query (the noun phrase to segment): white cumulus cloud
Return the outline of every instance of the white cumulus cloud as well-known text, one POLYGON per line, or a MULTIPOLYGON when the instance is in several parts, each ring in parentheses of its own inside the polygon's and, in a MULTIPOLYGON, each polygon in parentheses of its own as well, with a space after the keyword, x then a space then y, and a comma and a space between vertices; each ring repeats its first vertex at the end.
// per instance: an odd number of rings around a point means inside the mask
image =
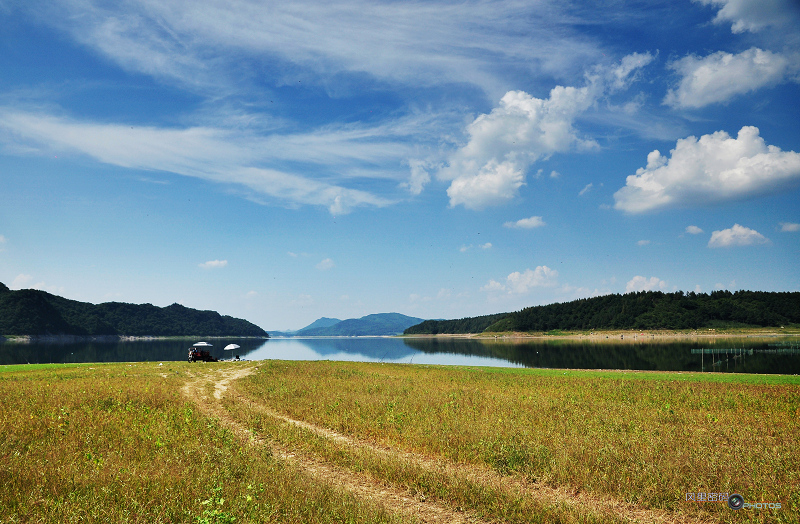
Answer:
POLYGON ((401 187, 406 188, 412 195, 419 195, 430 181, 430 176, 428 170, 430 167, 427 162, 420 160, 413 159, 408 161, 411 173, 408 181, 401 183, 401 187))
POLYGON ((800 231, 800 223, 785 222, 781 222, 780 224, 781 228, 781 232, 795 232, 800 231))
POLYGON ((533 217, 521 219, 514 222, 511 221, 504 223, 504 227, 511 228, 531 229, 539 227, 543 227, 545 224, 541 216, 531 216, 533 217))
POLYGON ((33 276, 26 274, 18 274, 14 279, 11 284, 10 288, 21 289, 27 287, 28 283, 33 280, 33 276))
POLYGON ((312 296, 307 294, 300 294, 296 296, 298 297, 293 298, 290 302, 291 305, 300 307, 309 306, 314 304, 314 300, 312 296))
POLYGON ((510 91, 503 96, 499 105, 491 113, 478 116, 466 129, 470 139, 465 146, 452 155, 447 166, 440 170, 439 177, 453 181, 447 191, 451 206, 462 204, 469 209, 477 209, 506 202, 515 197, 519 188, 525 183, 525 171, 531 163, 542 157, 574 147, 589 148, 595 146, 594 142, 580 139, 573 127, 575 117, 589 108, 595 99, 594 91, 587 86, 580 88, 558 86, 551 91, 548 99, 539 99, 521 91, 510 91))
POLYGON ((198 265, 200 267, 204 269, 209 269, 222 268, 227 266, 228 262, 227 260, 210 260, 212 261, 207 261, 198 265))
POLYGON ((618 66, 610 69, 607 74, 609 87, 612 91, 619 90, 626 88, 631 81, 635 80, 640 69, 653 61, 655 57, 649 53, 637 53, 635 52, 622 58, 618 66))
POLYGON ((546 266, 538 266, 533 270, 527 269, 523 272, 514 272, 508 275, 504 284, 492 279, 485 285, 481 287, 481 291, 492 292, 506 292, 509 294, 524 294, 537 287, 552 287, 557 285, 558 272, 546 266))
POLYGON ((505 290, 505 286, 492 278, 488 283, 480 288, 481 291, 490 292, 500 292, 505 290))
POLYGON ((526 269, 523 273, 517 272, 511 273, 507 278, 507 286, 510 293, 518 294, 527 293, 531 288, 538 287, 551 287, 557 285, 558 272, 546 266, 537 266, 534 270, 526 269))
POLYGON ((800 154, 793 151, 783 151, 778 147, 766 144, 756 127, 746 126, 739 131, 737 138, 731 138, 724 130, 702 136, 699 140, 693 136, 678 140, 669 157, 663 156, 657 149, 647 156, 647 166, 637 170, 636 174, 627 177, 625 186, 614 194, 616 209, 631 213, 640 213, 668 207, 691 205, 701 205, 709 202, 733 200, 777 191, 800 180, 800 154))
POLYGON ((685 232, 690 234, 695 235, 703 233, 703 230, 697 226, 693 225, 691 225, 686 227, 685 232))
POLYGON ((626 284, 626 292, 651 291, 658 289, 664 289, 666 286, 666 282, 656 277, 652 277, 648 279, 642 276, 636 275, 626 284))
POLYGON ((636 71, 653 60, 653 55, 635 53, 623 58, 616 68, 596 67, 586 74, 586 85, 582 87, 555 86, 546 99, 537 98, 523 91, 509 91, 501 99, 499 105, 488 114, 481 114, 467 126, 466 132, 469 137, 468 143, 451 155, 446 166, 439 170, 438 177, 452 181, 447 191, 451 206, 462 204, 467 208, 476 209, 502 204, 514 198, 525 181, 526 171, 533 162, 559 152, 593 149, 599 146, 594 140, 581 138, 573 125, 576 119, 594 104, 603 94, 623 88, 635 79, 636 71))
POLYGON ((325 258, 316 265, 316 268, 320 270, 328 270, 334 267, 335 265, 333 260, 329 258, 325 258))
POLYGON ((708 243, 708 247, 715 248, 739 246, 746 246, 763 244, 767 244, 769 240, 761 234, 754 230, 735 223, 732 228, 718 231, 713 231, 710 239, 708 243))
POLYGON ((752 48, 736 55, 721 51, 702 58, 690 55, 672 63, 670 67, 682 76, 677 88, 669 90, 664 100, 665 104, 680 108, 699 108, 710 104, 726 102, 736 96, 754 91, 760 88, 778 84, 793 77, 797 72, 799 67, 797 55, 793 55, 791 59, 786 56, 757 48, 752 48))
POLYGON ((477 173, 456 178, 451 184, 447 191, 451 206, 462 204, 466 207, 472 209, 481 209, 488 206, 500 204, 512 199, 517 194, 517 190, 524 184, 524 172, 514 161, 506 161, 499 163, 493 159, 483 165, 477 173))
POLYGON ((746 31, 757 32, 769 26, 778 26, 790 25, 800 19, 800 11, 796 0, 694 0, 700 3, 720 8, 714 20, 716 24, 731 23, 732 33, 741 33, 746 31))

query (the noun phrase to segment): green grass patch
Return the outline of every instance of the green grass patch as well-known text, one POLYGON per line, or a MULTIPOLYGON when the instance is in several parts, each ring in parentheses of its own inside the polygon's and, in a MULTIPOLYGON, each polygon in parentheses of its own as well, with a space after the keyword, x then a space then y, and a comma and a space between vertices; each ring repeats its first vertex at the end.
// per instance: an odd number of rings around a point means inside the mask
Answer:
MULTIPOLYGON (((441 502, 453 508, 465 508, 489 522, 503 522, 521 524, 549 523, 622 524, 622 520, 610 514, 598 514, 573 506, 542 501, 522 493, 498 489, 490 484, 477 482, 462 473, 426 469, 413 462, 365 448, 355 448, 318 435, 310 430, 292 425, 253 409, 252 404, 228 399, 226 406, 239 420, 260 435, 266 435, 290 447, 294 452, 304 455, 314 455, 326 461, 355 472, 366 473, 385 482, 409 491, 411 495, 429 501, 441 502)), ((507 451, 501 448, 497 457, 506 467, 513 466, 503 454, 507 451)))
POLYGON ((399 522, 398 518, 337 488, 321 484, 290 465, 275 459, 268 448, 249 446, 180 394, 190 368, 187 363, 38 366, 34 371, 23 367, 0 374, 0 509, 0 522, 176 523, 349 522, 399 522))
MULTIPOLYGON (((253 403, 225 400, 227 410, 262 437, 442 503, 467 509, 492 522, 607 522, 609 516, 495 489, 452 468, 432 472, 399 457, 353 448, 259 413, 258 404, 382 447, 409 451, 462 466, 490 468, 500 475, 611 498, 681 515, 706 517, 719 522, 797 522, 800 518, 800 452, 797 447, 800 392, 797 376, 423 366, 376 363, 264 361, 256 373, 230 386, 253 403), (781 511, 730 511, 722 504, 685 503, 687 492, 739 492, 749 501, 782 501, 781 511)), ((0 522, 146 522, 167 523, 320 522, 402 522, 400 518, 335 487, 324 485, 270 454, 267 447, 249 446, 180 394, 189 372, 220 370, 231 364, 190 365, 182 362, 149 363, 25 365, 0 367, 0 522)))
POLYGON ((262 364, 257 375, 243 379, 237 386, 245 395, 287 415, 375 443, 459 463, 487 466, 504 475, 513 475, 558 487, 567 487, 680 514, 699 514, 725 522, 748 520, 754 522, 797 522, 800 502, 800 452, 796 447, 800 409, 800 390, 795 377, 702 374, 470 368, 334 362, 271 362, 262 364), (700 492, 739 492, 752 501, 777 500, 785 502, 780 514, 750 512, 738 516, 721 504, 686 504, 685 494, 700 492))
POLYGON ((729 384, 800 385, 800 376, 794 375, 729 373, 694 372, 658 371, 609 370, 540 369, 519 368, 463 367, 479 374, 488 373, 527 376, 588 378, 626 380, 699 382, 729 384))

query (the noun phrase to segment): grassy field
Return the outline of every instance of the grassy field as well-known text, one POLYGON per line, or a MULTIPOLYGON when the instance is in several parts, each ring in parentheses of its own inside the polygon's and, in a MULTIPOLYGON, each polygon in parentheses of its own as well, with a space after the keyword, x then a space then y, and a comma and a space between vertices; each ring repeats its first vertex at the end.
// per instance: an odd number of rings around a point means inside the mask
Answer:
POLYGON ((378 507, 341 490, 310 480, 304 472, 273 458, 268 449, 249 446, 216 420, 201 413, 194 401, 183 397, 180 390, 187 378, 188 363, 148 364, 128 364, 13 367, 0 374, 0 522, 178 523, 287 522, 395 522, 400 521, 378 507))
POLYGON ((190 364, 186 363, 11 366, 0 370, 0 522, 191 522, 195 523, 268 522, 412 522, 416 518, 314 473, 307 464, 326 464, 342 475, 355 477, 484 522, 625 522, 634 517, 643 522, 799 522, 800 460, 799 449, 800 377, 708 374, 468 368, 357 363, 266 361, 255 363, 190 364), (687 493, 741 493, 747 501, 782 502, 781 510, 729 510, 724 503, 687 503, 687 493), (220 402, 213 397, 222 374, 238 370, 252 374, 231 382, 220 402), (252 446, 237 428, 264 442, 252 446), (305 464, 286 459, 289 455, 308 460, 305 464))

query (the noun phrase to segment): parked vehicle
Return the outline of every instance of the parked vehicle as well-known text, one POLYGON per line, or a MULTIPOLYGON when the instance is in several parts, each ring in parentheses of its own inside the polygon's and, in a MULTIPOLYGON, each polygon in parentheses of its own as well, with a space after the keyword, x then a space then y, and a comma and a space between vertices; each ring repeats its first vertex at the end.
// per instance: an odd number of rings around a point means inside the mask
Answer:
POLYGON ((198 361, 209 362, 216 362, 219 360, 210 354, 210 351, 202 348, 211 347, 212 345, 206 342, 198 342, 193 345, 188 351, 188 362, 190 363, 198 361))

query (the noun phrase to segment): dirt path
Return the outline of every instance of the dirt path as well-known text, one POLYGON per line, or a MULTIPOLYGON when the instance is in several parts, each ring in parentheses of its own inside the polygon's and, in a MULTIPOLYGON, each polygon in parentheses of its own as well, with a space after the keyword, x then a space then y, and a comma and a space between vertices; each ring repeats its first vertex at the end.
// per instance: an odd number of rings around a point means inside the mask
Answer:
POLYGON ((294 464, 312 476, 325 482, 344 489, 360 497, 376 502, 391 512, 404 514, 424 523, 482 524, 486 522, 467 512, 461 512, 437 503, 420 500, 407 491, 383 483, 366 475, 336 467, 330 464, 291 452, 277 443, 254 436, 247 428, 229 416, 219 402, 212 402, 205 393, 209 384, 214 384, 213 398, 218 401, 222 399, 232 381, 252 373, 253 367, 232 370, 198 374, 185 384, 183 392, 186 396, 196 401, 201 410, 216 417, 238 435, 256 445, 269 446, 276 457, 294 464))
MULTIPOLYGON (((449 461, 428 458, 414 453, 383 448, 372 443, 344 435, 323 427, 289 417, 260 404, 253 403, 252 399, 236 395, 239 399, 247 403, 251 409, 302 428, 342 445, 357 449, 367 450, 375 454, 405 461, 428 471, 435 472, 446 471, 454 476, 514 494, 523 494, 547 504, 564 503, 594 514, 620 517, 631 522, 646 524, 709 524, 716 521, 699 519, 658 510, 649 510, 609 498, 563 488, 557 489, 529 482, 519 478, 501 475, 490 469, 474 465, 456 464, 449 461)), ((362 497, 378 502, 391 511, 412 516, 422 522, 479 523, 483 521, 467 512, 459 512, 437 503, 418 500, 407 491, 395 488, 362 474, 334 466, 328 463, 293 453, 273 442, 254 437, 249 430, 230 416, 219 403, 226 393, 231 382, 254 372, 258 368, 248 367, 199 375, 184 386, 184 393, 192 399, 205 401, 198 405, 229 426, 234 432, 256 444, 270 446, 276 456, 297 465, 313 476, 344 488, 362 497), (218 402, 210 402, 202 390, 213 384, 213 397, 218 402)))

